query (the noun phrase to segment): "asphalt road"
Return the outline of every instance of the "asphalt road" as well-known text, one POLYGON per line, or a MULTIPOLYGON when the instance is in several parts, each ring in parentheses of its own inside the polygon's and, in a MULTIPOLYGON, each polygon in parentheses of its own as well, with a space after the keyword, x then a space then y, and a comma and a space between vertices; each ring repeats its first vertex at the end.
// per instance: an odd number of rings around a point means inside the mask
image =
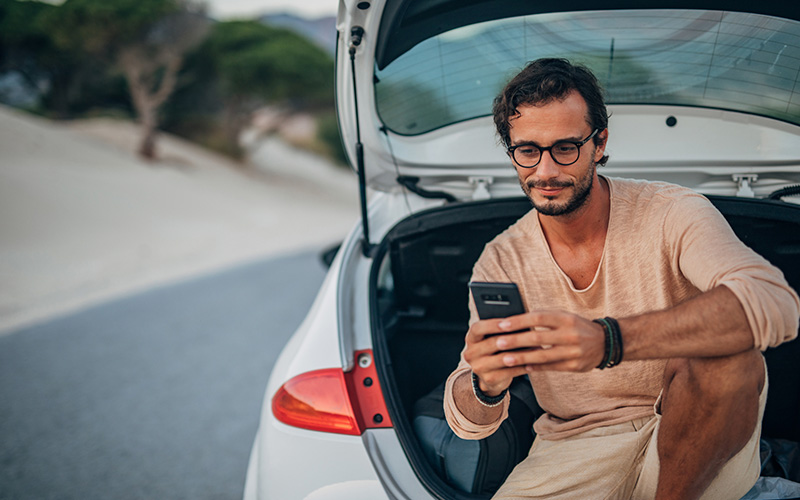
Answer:
POLYGON ((0 499, 123 499, 241 499, 249 452, 257 426, 266 380, 279 351, 306 313, 326 272, 315 251, 303 254, 264 261, 119 300, 0 337, 0 499))

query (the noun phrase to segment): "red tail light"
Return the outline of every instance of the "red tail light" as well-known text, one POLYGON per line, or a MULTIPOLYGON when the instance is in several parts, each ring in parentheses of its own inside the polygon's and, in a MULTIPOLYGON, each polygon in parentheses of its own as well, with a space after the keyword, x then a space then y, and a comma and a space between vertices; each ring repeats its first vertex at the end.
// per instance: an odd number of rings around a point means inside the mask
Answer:
POLYGON ((348 397, 342 369, 325 369, 302 374, 291 379, 281 387, 272 399, 272 411, 278 420, 289 425, 314 430, 355 435, 362 434, 348 397))
POLYGON ((383 398, 370 351, 360 351, 355 354, 359 362, 351 372, 346 373, 337 368, 318 370, 301 374, 284 383, 272 399, 272 412, 278 420, 288 425, 312 430, 352 435, 359 435, 367 428, 392 427, 383 398))

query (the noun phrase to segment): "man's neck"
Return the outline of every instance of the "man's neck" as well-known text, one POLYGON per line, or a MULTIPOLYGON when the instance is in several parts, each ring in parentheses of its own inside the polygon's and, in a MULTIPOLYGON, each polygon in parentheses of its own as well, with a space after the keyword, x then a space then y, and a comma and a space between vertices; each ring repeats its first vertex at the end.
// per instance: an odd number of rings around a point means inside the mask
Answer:
POLYGON ((575 211, 569 214, 558 216, 550 216, 538 214, 540 224, 551 249, 556 245, 569 247, 573 249, 588 245, 594 245, 605 241, 610 215, 610 189, 607 181, 596 174, 590 194, 585 204, 575 211))

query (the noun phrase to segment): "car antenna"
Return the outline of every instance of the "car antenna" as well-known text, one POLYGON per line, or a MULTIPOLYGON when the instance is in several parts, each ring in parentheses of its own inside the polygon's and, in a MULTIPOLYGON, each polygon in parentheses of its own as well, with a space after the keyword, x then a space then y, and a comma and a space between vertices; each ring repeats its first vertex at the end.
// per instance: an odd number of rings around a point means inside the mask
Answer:
POLYGON ((356 166, 359 182, 359 192, 362 223, 363 240, 362 241, 362 252, 365 257, 371 258, 374 250, 374 245, 370 243, 368 214, 367 210, 366 179, 364 164, 364 158, 363 145, 361 141, 356 75, 355 56, 357 48, 362 42, 364 31, 362 27, 356 26, 351 29, 349 51, 351 66, 353 93, 353 98, 355 114, 356 136, 355 153, 356 151, 356 166))

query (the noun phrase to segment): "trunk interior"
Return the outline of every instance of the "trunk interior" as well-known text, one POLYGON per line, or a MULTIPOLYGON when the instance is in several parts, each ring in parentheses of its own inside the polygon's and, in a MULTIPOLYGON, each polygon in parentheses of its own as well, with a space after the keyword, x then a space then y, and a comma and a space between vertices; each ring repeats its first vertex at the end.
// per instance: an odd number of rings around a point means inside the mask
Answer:
MULTIPOLYGON (((402 445, 419 478, 434 495, 440 498, 467 499, 487 498, 504 477, 486 477, 471 491, 432 463, 415 431, 415 405, 427 395, 441 390, 441 385, 457 363, 468 321, 467 286, 473 265, 486 243, 530 209, 530 202, 525 197, 468 203, 455 203, 414 215, 402 221, 387 234, 377 251, 371 279, 371 303, 374 351, 390 414, 402 445)), ((794 289, 800 289, 800 206, 784 202, 728 197, 708 197, 725 216, 740 239, 781 269, 794 289)), ((762 436, 800 442, 800 342, 794 341, 766 352, 770 383, 762 436)), ((523 429, 517 429, 518 434, 532 440, 531 416, 523 429)), ((476 474, 492 476, 497 471, 482 469, 476 474)))

